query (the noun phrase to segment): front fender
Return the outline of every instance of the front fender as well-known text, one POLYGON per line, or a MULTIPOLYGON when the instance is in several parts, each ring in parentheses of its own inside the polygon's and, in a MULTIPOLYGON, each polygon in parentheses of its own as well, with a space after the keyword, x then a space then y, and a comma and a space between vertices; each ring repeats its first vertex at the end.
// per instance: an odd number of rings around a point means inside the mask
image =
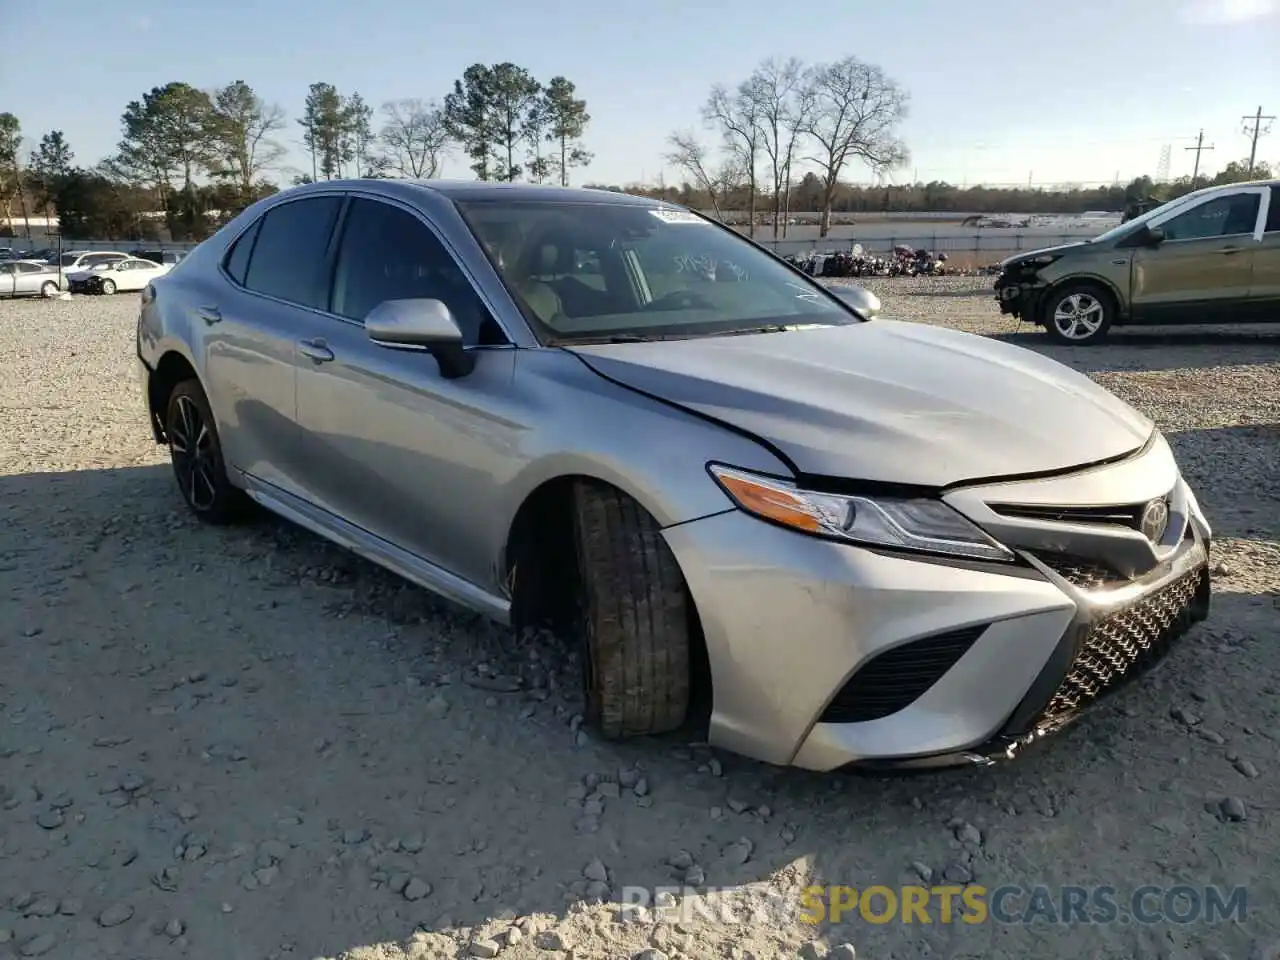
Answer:
POLYGON ((494 526, 489 535, 494 546, 495 569, 503 569, 505 547, 520 507, 546 482, 565 477, 586 477, 609 483, 637 501, 664 528, 732 509, 733 505, 706 471, 706 464, 713 460, 767 473, 786 475, 791 471, 758 442, 712 422, 604 379, 569 352, 549 349, 519 351, 515 390, 547 414, 546 420, 524 436, 518 466, 504 482, 494 526))

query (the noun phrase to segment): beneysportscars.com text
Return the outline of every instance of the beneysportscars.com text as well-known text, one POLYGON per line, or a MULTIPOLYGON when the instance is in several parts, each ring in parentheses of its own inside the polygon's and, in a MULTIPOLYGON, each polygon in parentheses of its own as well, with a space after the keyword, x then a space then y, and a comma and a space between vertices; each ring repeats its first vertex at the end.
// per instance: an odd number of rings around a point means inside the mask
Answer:
POLYGON ((1008 885, 990 887, 978 885, 918 885, 853 887, 842 885, 810 886, 790 895, 774 888, 622 887, 621 894, 622 918, 673 923, 702 921, 725 924, 786 923, 820 924, 859 921, 874 924, 897 922, 907 924, 1023 924, 1196 923, 1243 922, 1247 912, 1247 888, 1142 885, 1127 890, 1105 885, 1022 886, 1008 885))

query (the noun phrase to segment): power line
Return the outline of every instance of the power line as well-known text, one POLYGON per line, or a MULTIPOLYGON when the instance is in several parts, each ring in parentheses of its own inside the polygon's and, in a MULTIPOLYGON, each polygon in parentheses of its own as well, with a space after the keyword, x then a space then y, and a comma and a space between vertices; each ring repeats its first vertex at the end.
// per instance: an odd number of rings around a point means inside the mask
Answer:
POLYGON ((1251 149, 1247 175, 1251 177, 1255 166, 1258 138, 1270 131, 1271 122, 1277 118, 1273 115, 1263 115, 1261 105, 1253 116, 1245 116, 1241 118, 1244 123, 1243 131, 1245 135, 1251 137, 1251 149), (1263 128, 1263 121, 1267 121, 1265 128, 1263 128))
POLYGON ((1200 129, 1195 146, 1184 147, 1184 150, 1190 151, 1195 150, 1195 159, 1192 180, 1193 187, 1196 182, 1200 165, 1201 155, 1202 151, 1207 150, 1211 151, 1216 148, 1212 145, 1205 146, 1203 143, 1204 135, 1203 129, 1200 129))

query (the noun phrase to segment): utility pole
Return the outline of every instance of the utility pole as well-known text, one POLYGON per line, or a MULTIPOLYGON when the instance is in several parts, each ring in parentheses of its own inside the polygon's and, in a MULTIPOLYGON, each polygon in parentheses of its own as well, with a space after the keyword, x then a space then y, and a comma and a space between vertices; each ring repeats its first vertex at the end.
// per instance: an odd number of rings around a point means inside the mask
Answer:
POLYGON ((1186 147, 1185 150, 1191 151, 1195 150, 1195 158, 1192 182, 1193 190, 1197 181, 1202 151, 1207 150, 1212 151, 1215 147, 1212 145, 1205 146, 1203 143, 1203 129, 1201 129, 1198 136, 1196 145, 1192 147, 1186 147))
POLYGON ((1246 136, 1251 136, 1251 149, 1248 168, 1248 176, 1252 177, 1256 160, 1257 144, 1259 137, 1270 131, 1270 122, 1277 118, 1273 115, 1263 115, 1261 105, 1253 116, 1246 116, 1241 118, 1245 123, 1243 130, 1246 136), (1263 126, 1263 121, 1267 121, 1265 128, 1263 126))

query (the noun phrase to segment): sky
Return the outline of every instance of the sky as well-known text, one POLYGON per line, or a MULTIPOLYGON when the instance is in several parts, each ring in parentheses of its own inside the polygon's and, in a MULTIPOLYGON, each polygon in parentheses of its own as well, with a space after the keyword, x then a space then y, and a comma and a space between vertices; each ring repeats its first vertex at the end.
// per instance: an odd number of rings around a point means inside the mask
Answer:
MULTIPOLYGON (((1242 116, 1280 111, 1280 0, 1068 0, 1059 4, 1021 0, 865 0, 845 6, 764 0, 726 2, 656 0, 624 5, 518 0, 439 4, 417 0, 217 0, 168 0, 113 8, 109 16, 68 15, 60 4, 25 4, 20 17, 23 36, 48 41, 7 45, 0 60, 0 109, 18 114, 29 148, 49 129, 63 130, 80 164, 89 165, 115 151, 124 106, 152 87, 178 79, 206 89, 243 79, 291 117, 284 137, 295 172, 309 168, 296 122, 309 83, 324 80, 373 104, 409 97, 442 99, 469 63, 512 61, 545 82, 558 73, 574 82, 592 117, 584 143, 596 159, 574 182, 678 182, 681 176, 662 159, 672 130, 690 129, 715 142, 699 121, 700 107, 713 83, 736 84, 766 57, 823 63, 851 55, 880 66, 911 94, 910 114, 901 131, 912 160, 892 175, 895 182, 946 180, 955 184, 1102 183, 1156 172, 1163 146, 1170 145, 1170 176, 1191 174, 1197 133, 1204 130, 1203 170, 1249 155, 1242 116)), ((1259 160, 1280 161, 1280 120, 1259 143, 1259 160)), ((469 177, 464 157, 448 158, 443 175, 469 177)), ((845 179, 865 182, 869 171, 853 167, 845 179)))

